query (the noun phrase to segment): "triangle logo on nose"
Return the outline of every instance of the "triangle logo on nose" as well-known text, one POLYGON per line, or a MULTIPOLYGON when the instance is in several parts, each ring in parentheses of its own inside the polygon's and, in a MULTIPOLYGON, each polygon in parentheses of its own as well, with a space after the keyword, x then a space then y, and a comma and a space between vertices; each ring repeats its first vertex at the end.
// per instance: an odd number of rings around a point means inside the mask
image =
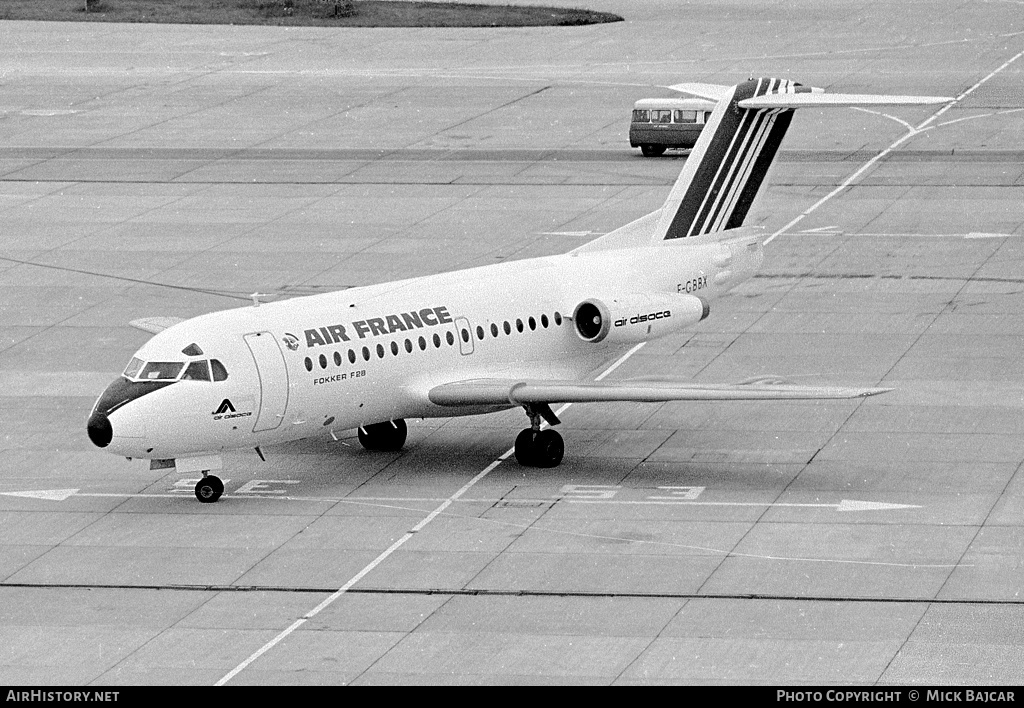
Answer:
POLYGON ((213 412, 213 415, 221 415, 229 412, 234 413, 235 409, 229 399, 224 399, 216 411, 213 412))

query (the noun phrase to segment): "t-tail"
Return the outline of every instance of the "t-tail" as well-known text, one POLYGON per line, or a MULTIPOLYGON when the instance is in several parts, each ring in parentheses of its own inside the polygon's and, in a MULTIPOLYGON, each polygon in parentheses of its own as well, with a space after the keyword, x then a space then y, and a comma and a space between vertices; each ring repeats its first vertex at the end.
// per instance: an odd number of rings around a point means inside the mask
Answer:
POLYGON ((749 80, 733 87, 704 84, 680 84, 670 88, 718 101, 663 208, 654 235, 654 241, 703 235, 736 228, 742 225, 791 122, 794 109, 801 107, 843 107, 873 105, 921 105, 946 103, 954 99, 942 97, 890 96, 847 94, 828 94, 823 89, 807 87, 788 80, 761 78, 749 80))

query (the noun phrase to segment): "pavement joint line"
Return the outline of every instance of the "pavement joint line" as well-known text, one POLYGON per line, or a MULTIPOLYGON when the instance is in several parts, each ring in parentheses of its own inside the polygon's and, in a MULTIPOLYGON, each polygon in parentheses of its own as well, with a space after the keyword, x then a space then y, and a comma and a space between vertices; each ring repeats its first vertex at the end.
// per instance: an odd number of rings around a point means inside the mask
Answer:
MULTIPOLYGON (((408 532, 396 541, 348 581, 315 607, 290 625, 248 657, 214 684, 222 687, 238 674, 300 627, 349 591, 351 588, 438 516, 444 512, 475 485, 514 453, 514 447, 506 451, 436 508, 408 532)), ((644 346, 643 342, 632 348, 622 355, 596 377, 594 381, 600 381, 613 372, 630 357, 644 346)), ((572 403, 567 403, 559 408, 556 415, 567 409, 572 403)))
MULTIPOLYGON (((562 597, 568 598, 689 599, 730 600, 737 599, 804 602, 852 602, 890 604, 922 603, 939 605, 990 606, 1024 606, 1024 598, 989 599, 967 598, 835 596, 822 595, 751 593, 638 592, 626 591, 542 590, 513 589, 507 590, 484 588, 439 588, 352 588, 349 594, 426 596, 443 595, 470 597, 535 597, 539 598, 562 597)), ((186 585, 180 584, 152 585, 99 584, 85 583, 0 583, 0 590, 8 588, 33 589, 146 590, 157 591, 210 592, 269 592, 295 594, 319 594, 331 592, 330 588, 294 586, 280 586, 186 585)))

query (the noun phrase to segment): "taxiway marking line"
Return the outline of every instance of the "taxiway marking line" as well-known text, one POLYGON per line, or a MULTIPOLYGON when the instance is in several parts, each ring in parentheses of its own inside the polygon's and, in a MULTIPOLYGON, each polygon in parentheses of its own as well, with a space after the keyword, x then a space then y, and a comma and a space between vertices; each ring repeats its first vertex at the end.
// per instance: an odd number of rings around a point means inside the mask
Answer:
POLYGON ((766 245, 797 224, 821 206, 843 191, 866 171, 881 159, 889 154, 906 141, 929 129, 929 124, 933 122, 1011 64, 1024 55, 1024 51, 1021 51, 957 96, 916 127, 910 130, 862 166, 836 188, 781 228, 769 236, 762 244, 766 245))
MULTIPOLYGON (((378 556, 346 583, 302 617, 298 619, 242 662, 213 685, 221 687, 300 627, 334 602, 399 548, 467 492, 478 482, 514 453, 514 446, 500 456, 441 504, 425 518, 378 556)), ((609 375, 645 344, 641 343, 630 349, 599 375, 595 380, 599 381, 609 375)), ((564 404, 556 413, 560 413, 567 409, 571 404, 564 404)))
MULTIPOLYGON (((265 492, 226 494, 221 498, 244 499, 271 499, 269 500, 358 505, 441 503, 444 509, 457 502, 481 504, 530 504, 537 505, 563 503, 568 504, 711 506, 758 507, 834 508, 840 511, 867 511, 912 508, 920 508, 920 505, 913 505, 843 499, 836 503, 736 502, 699 501, 661 496, 652 496, 645 499, 590 499, 561 496, 513 499, 502 498, 422 497, 304 497, 265 492)), ((63 501, 72 496, 108 498, 174 498, 190 501, 191 491, 159 493, 89 493, 65 488, 65 490, 42 490, 26 492, 0 492, 0 495, 55 501, 63 501)), ((481 474, 486 474, 513 452, 514 447, 498 458, 495 463, 481 474)), ((565 405, 558 412, 563 412, 565 405)))

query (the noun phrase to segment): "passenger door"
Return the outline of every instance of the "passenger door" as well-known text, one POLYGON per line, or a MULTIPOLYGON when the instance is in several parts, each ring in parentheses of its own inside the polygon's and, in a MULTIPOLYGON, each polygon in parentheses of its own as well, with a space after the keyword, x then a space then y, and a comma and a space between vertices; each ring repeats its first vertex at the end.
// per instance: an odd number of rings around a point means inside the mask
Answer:
POLYGON ((254 433, 276 429, 281 425, 287 408, 289 393, 289 380, 283 352, 272 333, 264 331, 244 335, 244 339, 253 357, 259 377, 260 391, 260 404, 253 430, 254 433))

